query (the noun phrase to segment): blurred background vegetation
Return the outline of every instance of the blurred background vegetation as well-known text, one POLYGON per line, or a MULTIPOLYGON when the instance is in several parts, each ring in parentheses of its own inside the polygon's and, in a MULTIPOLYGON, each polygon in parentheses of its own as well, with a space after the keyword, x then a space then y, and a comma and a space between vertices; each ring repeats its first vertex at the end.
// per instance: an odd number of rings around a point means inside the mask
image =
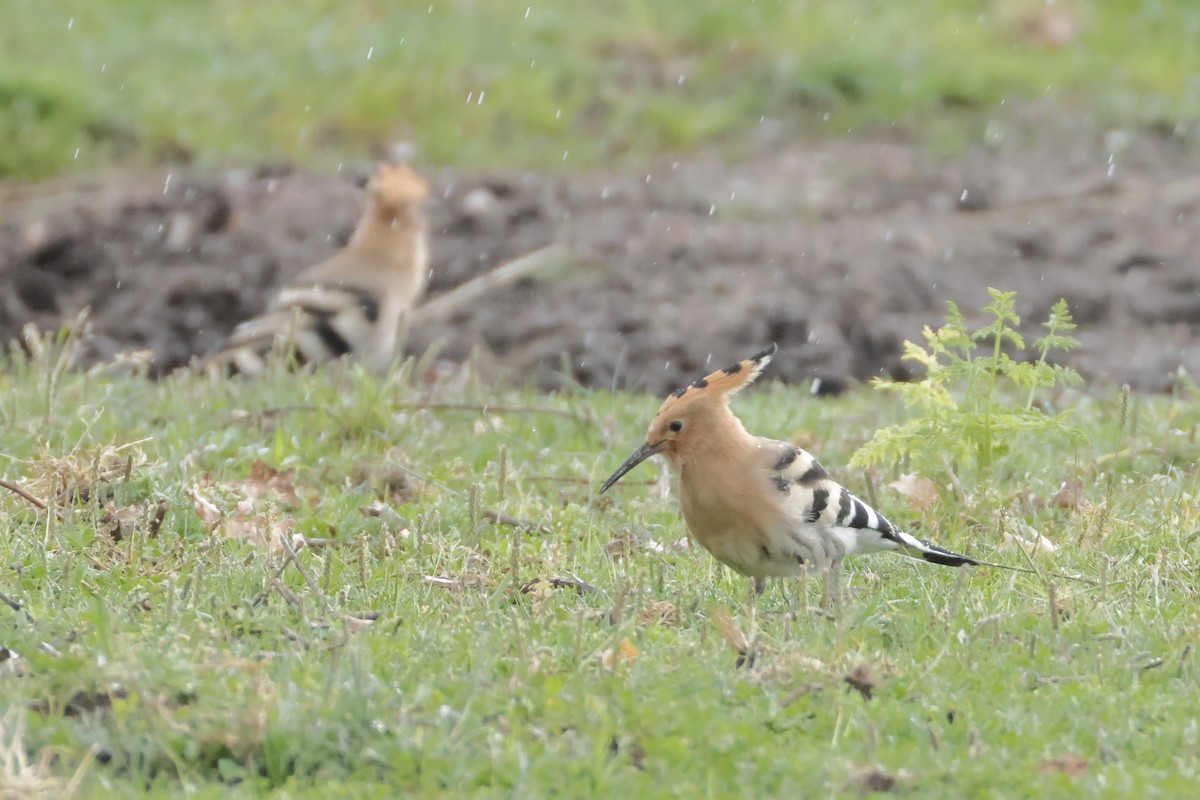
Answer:
POLYGON ((710 142, 736 151, 783 134, 829 135, 894 126, 928 141, 934 149, 949 153, 986 138, 987 123, 1006 103, 1044 97, 1069 109, 1086 108, 1119 125, 1154 124, 1191 138, 1200 109, 1200 4, 1187 0, 906 0, 808 0, 595 0, 439 0, 397 3, 380 0, 55 0, 7 0, 0 41, 0 175, 31 179, 123 161, 243 159, 291 159, 334 166, 344 158, 372 154, 395 140, 411 141, 430 162, 493 167, 540 167, 636 161, 710 142))

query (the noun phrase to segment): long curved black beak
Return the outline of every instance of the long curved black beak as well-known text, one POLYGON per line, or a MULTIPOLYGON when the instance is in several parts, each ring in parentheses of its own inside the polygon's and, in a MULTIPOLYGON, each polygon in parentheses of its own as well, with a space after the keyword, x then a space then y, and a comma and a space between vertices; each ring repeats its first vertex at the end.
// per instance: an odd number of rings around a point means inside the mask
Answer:
POLYGON ((644 444, 634 452, 630 456, 605 482, 598 492, 603 493, 627 473, 643 461, 661 451, 666 446, 666 439, 654 445, 648 443, 644 444))

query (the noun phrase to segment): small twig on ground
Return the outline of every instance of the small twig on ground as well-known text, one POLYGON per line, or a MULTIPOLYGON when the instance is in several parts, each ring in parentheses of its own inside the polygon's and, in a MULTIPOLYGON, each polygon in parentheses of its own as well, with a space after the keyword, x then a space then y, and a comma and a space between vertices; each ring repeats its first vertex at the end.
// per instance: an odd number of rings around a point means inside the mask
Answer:
POLYGON ((271 407, 255 411, 249 411, 241 409, 235 409, 231 415, 234 422, 244 424, 270 420, 285 413, 308 411, 317 411, 316 406, 305 404, 290 404, 275 407, 271 407))
POLYGON ((1016 211, 1025 214, 1030 207, 1108 198, 1121 197, 1130 202, 1152 198, 1161 204, 1169 206, 1188 205, 1200 202, 1200 179, 1192 176, 1164 184, 1145 184, 1123 185, 1104 177, 1082 181, 1067 190, 1038 196, 1019 198, 974 211, 974 215, 982 215, 1016 211))
POLYGON ((36 624, 32 616, 24 607, 21 603, 13 599, 4 593, 0 593, 0 601, 11 608, 15 612, 22 613, 28 622, 32 624, 36 624))
POLYGON ((570 574, 569 578, 558 576, 546 579, 538 578, 520 585, 520 591, 526 594, 531 593, 537 588, 537 584, 544 582, 554 589, 568 588, 573 589, 579 594, 599 592, 598 588, 570 574))
POLYGON ((456 490, 436 481, 431 478, 408 467, 393 460, 389 460, 388 464, 423 482, 453 494, 457 494, 456 490))
MULTIPOLYGON (((33 495, 18 485, 4 479, 0 479, 0 488, 3 488, 21 497, 41 511, 49 511, 47 503, 33 495)), ((59 522, 64 519, 61 512, 56 511, 54 512, 59 522)))
POLYGON ((162 525, 169 507, 166 499, 160 499, 157 504, 155 514, 148 528, 148 536, 155 539, 159 534, 162 525))
POLYGON ((512 527, 518 530, 535 532, 544 535, 550 535, 553 531, 548 527, 536 522, 516 518, 502 512, 492 509, 485 509, 481 512, 483 517, 497 524, 512 527))
MULTIPOLYGON (((589 485, 600 482, 593 478, 576 476, 543 475, 523 476, 523 480, 527 482, 554 482, 589 485)), ((624 477, 619 485, 634 486, 638 485, 647 486, 653 485, 658 482, 655 480, 627 480, 624 477)))
POLYGON ((319 538, 310 537, 303 537, 301 540, 306 548, 339 547, 359 547, 359 541, 350 539, 319 538))
POLYGON ((570 253, 563 245, 553 244, 512 260, 480 276, 470 280, 422 304, 405 314, 405 324, 411 328, 419 327, 438 317, 445 316, 496 290, 555 265, 566 259, 570 253))
POLYGON ((522 406, 499 404, 430 401, 426 402, 411 402, 395 404, 397 409, 408 410, 453 411, 455 410, 472 411, 487 414, 540 414, 558 416, 566 418, 575 418, 576 414, 568 410, 548 407, 522 406))
POLYGON ((287 557, 300 573, 310 589, 321 601, 327 613, 333 614, 334 610, 326 595, 324 594, 300 561, 297 554, 288 537, 280 535, 279 540, 286 553, 287 557))
POLYGON ((268 581, 264 584, 264 588, 260 592, 251 602, 250 608, 254 608, 262 603, 274 588, 274 584, 282 575, 289 565, 290 560, 285 560, 268 581))
POLYGON ((576 576, 568 573, 568 577, 555 577, 550 579, 551 585, 555 588, 573 588, 579 593, 594 593, 599 591, 598 588, 582 580, 576 576))
POLYGON ((284 598, 287 603, 297 609, 302 609, 303 604, 297 595, 278 579, 273 579, 270 583, 271 588, 278 592, 284 598))
MULTIPOLYGON (((377 500, 362 508, 361 512, 366 516, 385 520, 399 529, 412 528, 412 522, 398 513, 392 506, 377 500)), ((319 540, 305 538, 306 544, 312 544, 319 540)))
POLYGON ((787 708, 805 696, 813 692, 822 690, 824 688, 819 684, 809 683, 801 686, 792 691, 781 703, 781 708, 787 708))

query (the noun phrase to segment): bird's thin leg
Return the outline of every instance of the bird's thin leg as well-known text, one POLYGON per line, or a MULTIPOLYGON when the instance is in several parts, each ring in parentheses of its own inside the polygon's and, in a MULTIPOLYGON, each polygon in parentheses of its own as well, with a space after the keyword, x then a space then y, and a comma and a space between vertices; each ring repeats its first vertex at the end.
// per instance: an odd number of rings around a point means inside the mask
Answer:
POLYGON ((830 564, 825 575, 825 585, 821 605, 821 610, 831 617, 839 613, 841 604, 840 589, 841 559, 836 557, 830 564))
POLYGON ((841 580, 842 562, 841 558, 837 558, 831 563, 828 575, 830 582, 831 601, 833 608, 833 616, 838 618, 841 614, 842 608, 842 593, 841 580))
POLYGON ((759 635, 757 623, 757 600, 765 588, 765 579, 760 577, 750 579, 749 606, 749 635, 747 639, 747 651, 745 655, 746 663, 752 667, 754 663, 759 635))
POLYGON ((795 593, 797 590, 795 583, 781 583, 780 588, 786 602, 787 608, 787 613, 793 622, 797 620, 797 613, 795 593))
POLYGON ((756 615, 758 597, 760 596, 765 588, 765 580, 761 578, 751 578, 750 583, 750 591, 748 597, 748 609, 751 621, 751 626, 753 627, 756 615))
POLYGON ((802 604, 803 616, 807 617, 810 612, 809 585, 810 568, 809 564, 805 564, 800 577, 801 578, 800 591, 802 599, 802 604))

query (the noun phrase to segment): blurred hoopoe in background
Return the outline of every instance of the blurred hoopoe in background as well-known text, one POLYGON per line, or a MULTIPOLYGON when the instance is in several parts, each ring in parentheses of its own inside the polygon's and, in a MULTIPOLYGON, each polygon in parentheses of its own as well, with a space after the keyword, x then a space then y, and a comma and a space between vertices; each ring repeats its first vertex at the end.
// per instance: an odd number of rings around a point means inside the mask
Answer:
POLYGON ((264 313, 237 326, 221 349, 207 361, 210 371, 231 370, 254 376, 263 370, 265 358, 274 350, 292 353, 299 363, 321 363, 345 356, 357 357, 376 373, 387 369, 395 356, 400 317, 418 301, 428 281, 428 231, 422 205, 428 193, 428 183, 405 164, 380 165, 367 183, 368 203, 348 244, 334 256, 305 270, 289 285, 280 290, 264 313))
POLYGON ((797 576, 809 571, 827 573, 823 609, 836 600, 841 564, 847 555, 889 550, 936 564, 957 567, 967 565, 991 566, 1022 572, 1033 570, 980 562, 906 534, 831 478, 813 455, 794 444, 751 435, 729 408, 729 397, 755 380, 776 351, 774 345, 758 354, 698 380, 667 397, 649 427, 646 442, 631 455, 601 487, 602 493, 642 461, 661 452, 679 478, 680 500, 685 521, 693 537, 718 560, 752 580, 756 592, 762 592, 767 577, 797 576))

